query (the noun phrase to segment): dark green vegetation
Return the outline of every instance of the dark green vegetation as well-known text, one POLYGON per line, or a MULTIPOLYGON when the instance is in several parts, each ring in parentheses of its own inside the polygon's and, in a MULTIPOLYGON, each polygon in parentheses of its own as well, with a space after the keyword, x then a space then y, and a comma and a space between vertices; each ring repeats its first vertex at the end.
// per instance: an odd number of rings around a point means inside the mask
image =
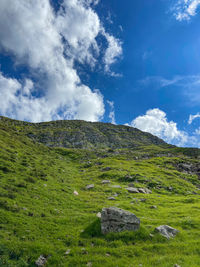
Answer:
POLYGON ((14 121, 1 117, 0 122, 0 266, 35 266, 34 262, 41 255, 49 256, 47 266, 110 266, 119 267, 130 266, 173 267, 176 263, 184 267, 200 267, 200 205, 199 192, 200 165, 199 160, 200 154, 198 149, 187 149, 170 146, 154 136, 135 130, 127 130, 128 138, 123 137, 126 127, 98 123, 94 124, 75 121, 65 123, 69 125, 66 130, 62 123, 57 122, 40 124, 31 124, 14 121), (141 227, 139 231, 102 236, 100 230, 100 222, 96 215, 102 208, 109 206, 116 206, 132 212, 141 219, 141 227), (36 140, 52 146, 63 146, 67 141, 64 132, 71 132, 71 137, 76 132, 85 133, 84 124, 89 132, 91 128, 95 131, 100 131, 107 142, 98 142, 97 136, 92 144, 88 137, 84 139, 88 149, 48 147, 35 141, 36 140), (156 226, 167 224, 181 231, 174 239, 168 240, 153 231, 156 226), (131 194, 125 189, 129 183, 133 183, 135 187, 145 187, 152 190, 153 194, 131 194), (62 142, 53 138, 50 145, 47 134, 56 137, 58 132, 62 132, 62 142), (115 138, 118 142, 115 150, 111 137, 112 129, 116 129, 115 138), (94 188, 90 190, 84 189, 87 184, 95 184, 94 188), (107 198, 118 192, 116 200, 111 201, 107 198), (101 184, 103 179, 111 180, 110 184, 101 184), (122 188, 113 188, 112 185, 120 185, 122 188), (80 195, 74 195, 75 189, 80 195), (151 209, 155 204, 158 209, 151 209), (103 125, 107 129, 104 134, 103 125), (70 249, 69 255, 64 253, 70 249))

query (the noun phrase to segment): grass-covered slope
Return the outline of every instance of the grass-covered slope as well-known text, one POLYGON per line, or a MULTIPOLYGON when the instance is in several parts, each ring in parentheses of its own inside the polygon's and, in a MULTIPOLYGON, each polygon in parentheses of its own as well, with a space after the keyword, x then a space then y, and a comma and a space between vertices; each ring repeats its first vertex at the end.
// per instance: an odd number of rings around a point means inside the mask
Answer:
POLYGON ((1 119, 0 127, 0 266, 35 266, 35 262, 40 255, 48 257, 46 266, 96 266, 144 266, 170 267, 177 263, 182 267, 200 267, 200 232, 199 165, 198 150, 182 149, 174 147, 150 145, 140 146, 134 149, 95 149, 91 150, 58 148, 51 148, 38 143, 27 137, 26 132, 17 125, 6 123, 1 119), (141 219, 141 227, 139 231, 101 236, 99 220, 96 215, 104 207, 115 206, 132 212, 141 219), (181 231, 174 239, 168 240, 153 231, 156 226, 167 224, 181 231), (125 188, 131 183, 136 187, 144 187, 152 190, 152 194, 129 194, 125 188), (94 188, 88 191, 85 187, 89 184, 94 184, 94 188), (110 180, 111 184, 101 184, 104 179, 110 180), (116 200, 107 200, 117 192, 116 200), (122 188, 114 188, 113 185, 120 185, 122 188), (80 193, 75 196, 74 191, 80 193), (158 206, 154 210, 153 206, 158 206))

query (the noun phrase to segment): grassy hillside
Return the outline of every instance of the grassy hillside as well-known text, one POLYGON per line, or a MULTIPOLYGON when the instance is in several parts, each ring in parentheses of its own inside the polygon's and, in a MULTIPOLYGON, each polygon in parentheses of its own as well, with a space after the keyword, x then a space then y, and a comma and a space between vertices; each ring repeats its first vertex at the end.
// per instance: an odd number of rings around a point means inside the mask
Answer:
MULTIPOLYGON (((200 175, 199 150, 178 148, 166 145, 162 142, 157 145, 152 143, 144 145, 139 144, 133 149, 115 149, 105 145, 102 149, 98 149, 93 146, 93 150, 52 147, 48 147, 29 138, 27 134, 32 126, 14 121, 1 119, 0 126, 0 266, 35 266, 35 262, 40 255, 44 255, 48 258, 46 266, 92 266, 96 267, 105 266, 134 266, 169 267, 178 264, 182 267, 200 267, 200 216, 199 181, 200 175), (115 206, 132 212, 141 219, 141 229, 136 232, 128 232, 103 236, 100 231, 100 222, 96 215, 104 207, 115 206), (167 224, 181 231, 174 239, 168 240, 153 231, 156 226, 167 224), (126 189, 129 183, 133 183, 135 187, 144 187, 152 190, 152 194, 130 194, 126 189), (94 184, 94 188, 90 190, 85 189, 87 184, 94 184), (101 184, 104 179, 110 180, 110 184, 101 184), (115 194, 115 200, 107 199, 115 194), (122 188, 115 188, 114 185, 120 185, 122 188), (74 195, 74 191, 78 191, 78 195, 74 195)), ((52 127, 47 127, 45 131, 51 131, 52 127)), ((58 128, 62 128, 61 124, 58 128)))

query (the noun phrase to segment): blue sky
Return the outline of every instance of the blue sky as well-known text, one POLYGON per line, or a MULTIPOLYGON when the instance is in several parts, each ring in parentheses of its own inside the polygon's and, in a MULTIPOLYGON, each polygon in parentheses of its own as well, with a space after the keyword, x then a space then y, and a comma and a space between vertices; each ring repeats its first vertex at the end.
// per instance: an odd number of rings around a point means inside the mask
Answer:
POLYGON ((170 143, 183 146, 191 146, 200 147, 200 34, 199 30, 200 20, 200 0, 128 0, 124 1, 108 0, 0 0, 0 114, 6 116, 17 119, 36 122, 63 119, 82 119, 90 121, 99 121, 130 125, 158 136, 170 143))

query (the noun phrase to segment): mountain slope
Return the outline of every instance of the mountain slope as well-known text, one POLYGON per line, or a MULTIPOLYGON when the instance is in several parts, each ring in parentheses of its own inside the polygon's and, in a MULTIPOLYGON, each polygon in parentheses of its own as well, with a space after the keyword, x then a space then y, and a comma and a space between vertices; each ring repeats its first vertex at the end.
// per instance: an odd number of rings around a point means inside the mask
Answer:
POLYGON ((161 144, 139 145, 133 149, 110 149, 108 145, 101 149, 78 149, 49 147, 39 143, 28 137, 30 123, 15 124, 12 120, 0 119, 0 266, 36 266, 35 262, 41 254, 48 258, 46 266, 64 267, 69 266, 131 266, 170 267, 177 263, 182 267, 195 267, 200 266, 200 242, 199 238, 200 218, 199 210, 200 206, 199 191, 199 150, 178 148, 161 144), (132 233, 110 234, 102 237, 99 228, 99 220, 96 215, 104 207, 115 206, 132 212, 141 219, 141 227, 138 232, 132 233), (153 232, 156 226, 167 224, 180 230, 180 234, 170 241, 153 232), (152 194, 130 194, 126 189, 131 182, 137 188, 148 188, 152 190, 152 194), (94 184, 94 188, 90 190, 85 189, 88 184, 94 184), (110 184, 102 184, 103 179, 110 179, 110 184), (115 195, 115 200, 109 200, 108 198, 115 195), (74 191, 79 193, 75 196, 74 191))
POLYGON ((107 123, 92 122, 80 121, 76 120, 66 121, 56 121, 44 123, 30 123, 13 120, 4 117, 0 117, 0 123, 12 127, 20 132, 22 132, 35 141, 42 143, 48 146, 52 147, 83 148, 87 149, 96 148, 132 148, 136 147, 140 145, 151 145, 151 144, 167 146, 165 142, 157 137, 152 135, 148 133, 143 132, 135 128, 121 125, 115 125, 107 123))

